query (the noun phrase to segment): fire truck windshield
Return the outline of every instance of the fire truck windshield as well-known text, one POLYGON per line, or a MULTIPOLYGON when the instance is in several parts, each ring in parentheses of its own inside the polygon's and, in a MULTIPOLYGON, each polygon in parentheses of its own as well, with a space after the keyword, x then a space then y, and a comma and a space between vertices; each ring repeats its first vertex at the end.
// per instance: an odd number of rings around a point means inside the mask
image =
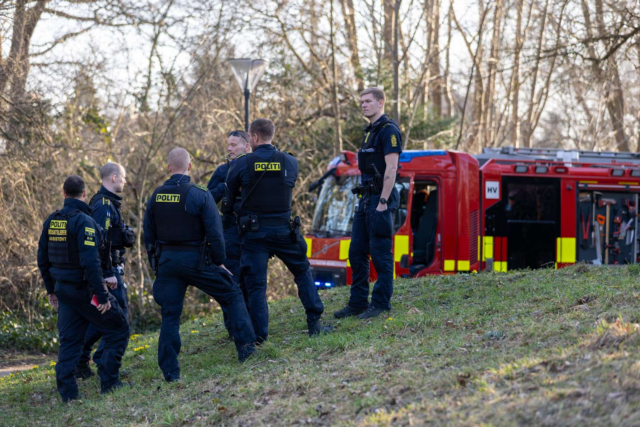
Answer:
POLYGON ((312 233, 319 236, 328 237, 339 237, 351 234, 353 215, 357 198, 351 191, 359 183, 359 176, 341 176, 335 177, 331 176, 326 179, 319 195, 313 219, 312 228, 312 233))

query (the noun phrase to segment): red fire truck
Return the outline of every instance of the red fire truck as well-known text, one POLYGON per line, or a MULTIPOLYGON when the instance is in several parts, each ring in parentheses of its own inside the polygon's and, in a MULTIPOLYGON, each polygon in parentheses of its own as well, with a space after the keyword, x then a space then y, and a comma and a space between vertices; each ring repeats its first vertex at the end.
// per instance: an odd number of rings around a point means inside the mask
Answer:
MULTIPOLYGON (((449 274, 484 270, 501 272, 513 269, 559 267, 582 261, 595 264, 620 264, 635 263, 638 256, 637 227, 636 219, 640 181, 640 157, 635 153, 610 153, 545 149, 519 149, 505 147, 498 149, 485 149, 483 153, 474 157, 465 153, 441 150, 408 151, 402 152, 396 187, 400 195, 400 203, 394 217, 395 234, 393 239, 394 273, 396 277, 419 277, 432 274, 449 274)), ((308 256, 317 287, 324 288, 352 283, 352 276, 348 256, 350 233, 356 197, 350 190, 360 182, 355 152, 346 151, 330 163, 324 176, 311 186, 319 192, 310 233, 306 235, 308 256)), ((371 263, 371 282, 378 276, 371 263)))

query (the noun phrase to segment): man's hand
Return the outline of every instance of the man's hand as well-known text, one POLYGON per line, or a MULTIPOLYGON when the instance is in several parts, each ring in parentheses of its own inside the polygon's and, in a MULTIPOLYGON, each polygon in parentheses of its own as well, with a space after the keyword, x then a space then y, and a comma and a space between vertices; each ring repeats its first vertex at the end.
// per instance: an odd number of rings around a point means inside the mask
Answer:
POLYGON ((226 271, 228 273, 232 276, 234 275, 222 264, 220 265, 219 266, 219 267, 226 271))
POLYGON ((116 289, 118 284, 117 282, 117 278, 115 276, 113 277, 104 278, 108 288, 112 290, 116 289))
POLYGON ((376 210, 379 211, 384 211, 388 209, 387 204, 383 204, 379 203, 377 206, 376 210))
POLYGON ((49 294, 48 297, 49 304, 55 309, 57 309, 59 306, 58 300, 56 295, 54 294, 49 294))
POLYGON ((96 307, 101 314, 105 314, 111 307, 111 305, 109 301, 106 301, 108 302, 104 304, 100 304, 96 307))

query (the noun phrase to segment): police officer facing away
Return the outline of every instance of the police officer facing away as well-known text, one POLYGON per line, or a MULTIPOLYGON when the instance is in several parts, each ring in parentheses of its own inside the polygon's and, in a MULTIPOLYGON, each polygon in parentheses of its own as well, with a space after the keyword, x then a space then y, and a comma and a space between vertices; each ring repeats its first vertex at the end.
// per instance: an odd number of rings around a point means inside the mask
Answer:
POLYGON ((249 310, 259 344, 268 338, 268 308, 266 296, 268 259, 274 255, 283 261, 293 276, 298 289, 298 295, 305 309, 309 333, 311 336, 331 331, 330 327, 321 324, 320 320, 324 307, 313 281, 306 254, 307 246, 299 231, 299 218, 291 220, 292 193, 298 174, 298 165, 296 159, 288 153, 280 152, 271 144, 275 131, 275 126, 269 119, 256 119, 249 127, 249 141, 253 152, 237 159, 230 168, 227 179, 230 201, 241 195, 241 203, 238 210, 238 221, 243 241, 241 260, 241 268, 248 294, 249 310))
POLYGON ((364 130, 365 134, 361 149, 358 153, 358 165, 362 175, 362 185, 355 190, 360 197, 354 218, 352 230, 352 238, 349 250, 349 259, 353 273, 353 278, 348 305, 343 309, 334 313, 335 318, 341 318, 358 315, 360 319, 374 318, 391 309, 390 301, 393 291, 393 280, 394 262, 392 250, 393 214, 399 205, 399 195, 395 185, 399 156, 402 151, 401 134, 397 124, 384 114, 385 94, 380 88, 369 88, 361 93, 361 102, 363 113, 370 123, 364 130), (370 255, 378 275, 369 304, 369 255, 370 255))
POLYGON ((82 349, 87 331, 90 325, 102 334, 103 347, 100 357, 94 357, 101 382, 101 392, 106 393, 122 386, 118 375, 122 357, 127 347, 129 335, 129 325, 114 296, 108 292, 103 279, 99 249, 102 242, 101 229, 90 216, 91 210, 84 201, 86 196, 84 180, 75 174, 65 180, 63 187, 64 208, 51 214, 44 223, 38 249, 38 266, 46 288, 50 304, 58 310, 58 324, 60 343, 56 374, 57 388, 64 402, 80 398, 74 374, 82 349), (97 306, 92 305, 92 297, 97 298, 97 306))
MULTIPOLYGON (((103 275, 110 293, 115 297, 126 318, 128 319, 128 307, 127 292, 121 275, 125 247, 132 247, 134 243, 134 235, 131 229, 124 224, 121 208, 122 198, 119 194, 123 192, 126 181, 126 170, 120 165, 109 161, 100 170, 102 185, 99 191, 94 195, 89 204, 92 210, 91 216, 103 230, 103 237, 107 242, 106 257, 103 275)), ((89 366, 92 348, 102 335, 94 326, 90 325, 86 335, 84 347, 75 373, 77 378, 87 378, 94 375, 89 366)), ((94 355, 96 359, 100 358, 104 347, 102 343, 94 355)))
POLYGON ((217 300, 228 313, 231 333, 234 338, 240 361, 245 361, 255 350, 255 336, 240 289, 235 285, 230 274, 223 264, 225 257, 224 243, 220 218, 217 208, 207 188, 191 183, 188 174, 191 169, 190 155, 184 148, 175 148, 168 155, 168 169, 172 177, 155 190, 148 203, 144 223, 144 240, 152 265, 156 270, 156 279, 153 286, 153 295, 157 304, 161 306, 162 321, 158 347, 158 362, 166 381, 171 382, 180 379, 180 370, 177 358, 181 347, 179 329, 185 294, 187 287, 193 285, 217 300))

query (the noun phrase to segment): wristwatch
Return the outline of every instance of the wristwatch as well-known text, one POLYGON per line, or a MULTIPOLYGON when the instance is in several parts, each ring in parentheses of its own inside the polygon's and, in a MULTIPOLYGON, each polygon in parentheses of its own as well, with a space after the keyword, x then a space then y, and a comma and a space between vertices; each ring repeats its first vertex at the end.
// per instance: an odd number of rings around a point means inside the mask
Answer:
POLYGON ((382 204, 386 205, 388 201, 386 201, 388 200, 384 198, 380 198, 379 201, 380 204, 382 204))

